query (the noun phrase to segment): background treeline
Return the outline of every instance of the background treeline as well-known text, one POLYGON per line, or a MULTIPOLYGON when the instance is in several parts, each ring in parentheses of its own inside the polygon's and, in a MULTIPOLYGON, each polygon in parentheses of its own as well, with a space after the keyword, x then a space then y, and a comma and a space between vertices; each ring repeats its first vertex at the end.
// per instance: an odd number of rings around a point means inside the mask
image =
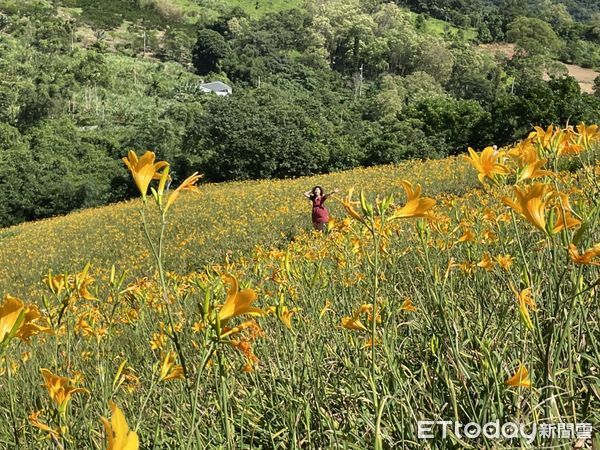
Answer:
POLYGON ((595 0, 550 1, 482 0, 404 0, 396 3, 371 0, 335 0, 324 2, 220 2, 113 0, 20 1, 0 0, 0 191, 0 225, 8 225, 128 198, 134 191, 119 158, 129 149, 156 151, 159 158, 171 160, 177 180, 198 169, 211 180, 299 176, 414 158, 440 157, 465 151, 467 146, 503 145, 523 136, 535 124, 593 121, 600 117, 600 80, 593 95, 583 94, 576 80, 566 76, 560 61, 600 68, 600 7, 595 0), (200 93, 201 81, 223 80, 233 86, 234 94, 226 98, 200 93), (514 41, 517 51, 512 59, 481 50, 477 43, 514 41))

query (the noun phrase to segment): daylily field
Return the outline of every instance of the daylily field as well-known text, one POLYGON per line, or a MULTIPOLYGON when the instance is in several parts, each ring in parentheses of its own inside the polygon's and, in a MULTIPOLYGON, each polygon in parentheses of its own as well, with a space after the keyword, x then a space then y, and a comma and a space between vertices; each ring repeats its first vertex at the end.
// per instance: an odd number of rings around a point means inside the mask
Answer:
POLYGON ((470 150, 468 156, 371 168, 293 180, 206 184, 198 174, 180 182, 170 180, 168 163, 156 161, 153 153, 129 153, 124 160, 141 194, 137 200, 0 230, 0 449, 335 449, 591 448, 600 426, 600 162, 600 132, 597 125, 535 128, 528 138, 507 148, 470 150), (419 438, 417 422, 421 420, 534 425, 576 423, 573 435, 472 439, 451 429, 444 438, 438 428, 432 440, 419 438), (333 219, 325 233, 311 231, 310 204, 301 194, 316 184, 342 192, 326 201, 333 219))

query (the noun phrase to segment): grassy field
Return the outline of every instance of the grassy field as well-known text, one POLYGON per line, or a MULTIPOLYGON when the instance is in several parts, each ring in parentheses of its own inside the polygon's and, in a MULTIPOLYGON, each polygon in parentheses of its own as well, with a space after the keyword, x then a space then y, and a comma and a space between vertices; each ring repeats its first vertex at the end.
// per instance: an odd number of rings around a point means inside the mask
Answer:
MULTIPOLYGON (((600 136, 594 127, 572 130, 539 130, 526 141, 497 155, 491 147, 466 159, 417 162, 292 180, 202 185, 194 192, 193 180, 183 185, 187 190, 92 210, 2 230, 0 249, 2 291, 6 295, 0 310, 0 448, 216 449, 391 448, 423 449, 494 448, 590 448, 592 432, 578 424, 571 437, 474 438, 453 430, 444 439, 439 428, 428 441, 418 437, 418 420, 522 424, 528 433, 539 424, 579 423, 597 430, 600 423, 600 366, 598 289, 600 272, 599 187, 600 167, 594 159, 600 136), (301 194, 317 182, 329 190, 338 186, 342 202, 328 201, 334 220, 325 234, 310 231, 310 205, 301 194)), ((144 170, 133 162, 140 189, 145 192, 144 170)))
MULTIPOLYGON (((221 261, 228 250, 238 254, 247 254, 257 245, 284 245, 299 232, 311 229, 310 204, 301 194, 318 183, 329 190, 338 187, 345 192, 354 185, 388 194, 400 188, 400 180, 405 179, 421 183, 427 191, 436 194, 442 192, 463 193, 476 185, 477 179, 468 169, 466 162, 456 159, 407 163, 292 180, 226 183, 201 185, 201 193, 182 196, 181 202, 174 207, 167 234, 168 262, 170 270, 186 273, 209 262, 221 261)), ((56 273, 64 271, 72 272, 89 263, 93 266, 97 277, 106 280, 112 263, 120 270, 127 269, 132 279, 147 274, 152 265, 139 222, 140 201, 136 200, 106 207, 82 211, 63 217, 24 224, 0 231, 0 294, 29 295, 32 288, 44 288, 39 282, 49 269, 56 273), (18 263, 12 262, 17 251, 20 255, 18 263)), ((339 218, 345 216, 340 202, 331 199, 330 208, 333 216, 339 218)))
MULTIPOLYGON (((456 35, 460 29, 464 34, 464 39, 467 41, 473 41, 477 36, 477 30, 474 28, 464 28, 462 29, 455 26, 448 22, 438 19, 431 17, 426 17, 424 24, 424 32, 428 34, 439 36, 444 36, 449 33, 456 35)), ((410 15, 417 16, 414 12, 410 15)))

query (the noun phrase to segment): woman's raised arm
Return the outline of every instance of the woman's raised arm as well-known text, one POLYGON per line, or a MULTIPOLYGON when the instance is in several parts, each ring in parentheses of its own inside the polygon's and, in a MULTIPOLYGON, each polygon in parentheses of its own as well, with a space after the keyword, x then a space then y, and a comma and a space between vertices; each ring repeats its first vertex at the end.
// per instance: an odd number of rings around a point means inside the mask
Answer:
POLYGON ((337 188, 335 189, 331 192, 329 193, 324 195, 324 199, 326 199, 330 197, 330 196, 338 193, 341 191, 337 188))

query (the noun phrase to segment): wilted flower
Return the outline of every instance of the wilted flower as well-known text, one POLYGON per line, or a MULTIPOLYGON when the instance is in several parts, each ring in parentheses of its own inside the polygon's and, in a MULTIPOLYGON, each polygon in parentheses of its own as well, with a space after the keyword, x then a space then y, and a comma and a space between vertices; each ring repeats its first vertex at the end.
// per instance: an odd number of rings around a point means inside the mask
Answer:
POLYGON ((29 421, 32 426, 46 432, 48 437, 51 437, 55 439, 59 438, 61 434, 61 430, 53 428, 48 425, 40 420, 40 416, 43 411, 39 410, 41 411, 36 411, 32 413, 27 417, 29 421))
POLYGON ((576 246, 572 242, 569 246, 569 253, 571 260, 577 264, 588 265, 600 265, 600 260, 596 260, 600 255, 600 243, 580 254, 576 246))

